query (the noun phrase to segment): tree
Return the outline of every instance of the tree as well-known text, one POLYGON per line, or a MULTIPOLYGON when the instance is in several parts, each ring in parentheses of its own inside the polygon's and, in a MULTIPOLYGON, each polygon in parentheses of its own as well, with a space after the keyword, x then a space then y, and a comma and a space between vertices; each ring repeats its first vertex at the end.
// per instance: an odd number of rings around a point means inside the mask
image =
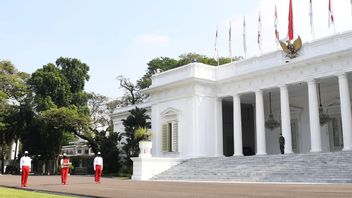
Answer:
MULTIPOLYGON (((151 84, 151 76, 155 74, 159 71, 166 71, 172 69, 189 64, 190 63, 196 62, 203 63, 209 65, 217 66, 218 64, 216 59, 207 57, 207 56, 194 53, 188 53, 180 55, 178 60, 171 58, 165 57, 161 57, 153 59, 147 63, 148 67, 146 72, 142 78, 137 81, 137 85, 140 90, 143 89, 148 88, 151 84)), ((219 60, 219 65, 221 65, 226 64, 231 62, 230 58, 220 57, 219 60)), ((235 57, 232 61, 237 61, 241 59, 241 57, 235 57)))
POLYGON ((87 102, 87 95, 84 91, 85 82, 89 80, 89 74, 88 76, 89 67, 87 64, 83 63, 79 60, 74 58, 65 58, 61 57, 56 60, 56 64, 67 81, 70 86, 70 92, 72 93, 72 97, 71 104, 72 104, 80 108, 81 107, 86 107, 82 110, 84 110, 87 112, 86 106, 87 102))
POLYGON ((134 138, 134 133, 137 128, 149 128, 151 127, 150 118, 146 113, 147 109, 141 108, 135 107, 137 108, 130 110, 130 114, 127 118, 122 120, 123 124, 125 128, 125 132, 122 135, 124 139, 123 144, 123 149, 126 155, 127 161, 127 165, 128 167, 132 165, 131 157, 137 157, 139 152, 138 141, 138 140, 134 138))
POLYGON ((72 94, 70 91, 70 85, 67 80, 62 74, 59 68, 57 68, 54 64, 50 63, 42 67, 44 68, 39 69, 33 73, 31 77, 28 82, 32 92, 35 93, 34 100, 35 105, 36 103, 36 110, 40 112, 46 110, 53 108, 58 108, 67 106, 71 103, 72 94))
POLYGON ((143 102, 143 100, 147 97, 140 92, 141 89, 130 81, 129 79, 122 76, 118 76, 117 78, 119 81, 121 89, 122 87, 125 91, 124 95, 119 101, 121 102, 119 102, 121 106, 125 106, 137 104, 143 102))
MULTIPOLYGON (((73 134, 83 139, 87 140, 94 150, 97 150, 94 140, 94 135, 89 127, 90 121, 89 112, 87 104, 88 97, 84 90, 84 84, 89 78, 88 72, 89 68, 86 64, 77 59, 59 57, 55 64, 50 63, 35 71, 32 75, 28 82, 30 89, 33 93, 33 102, 36 113, 36 120, 30 128, 32 133, 40 136, 39 141, 48 146, 37 148, 42 150, 37 152, 46 160, 53 159, 57 161, 63 143, 67 142, 68 133, 73 134)), ((29 146, 34 146, 31 141, 26 142, 32 144, 29 146)))
MULTIPOLYGON (((28 79, 29 75, 23 72, 19 72, 11 62, 7 61, 0 61, 0 137, 2 150, 1 154, 2 166, 3 166, 4 157, 7 144, 13 140, 17 140, 22 130, 24 123, 21 115, 23 115, 22 106, 23 102, 26 98, 27 92, 26 80, 28 79)), ((1 167, 1 172, 3 172, 3 167, 1 167)))
MULTIPOLYGON (((121 133, 117 132, 113 132, 113 128, 109 126, 108 130, 100 133, 100 136, 102 136, 101 140, 101 148, 100 148, 102 155, 104 159, 104 172, 111 173, 118 173, 121 167, 120 157, 120 153, 119 144, 121 141, 122 137, 121 133)), ((111 125, 112 127, 112 122, 111 121, 111 125)))
POLYGON ((94 134, 94 141, 96 145, 96 151, 93 152, 101 151, 102 155, 104 159, 104 163, 106 168, 104 168, 104 172, 113 173, 117 173, 120 168, 120 153, 119 144, 122 138, 121 133, 113 131, 113 124, 110 118, 110 114, 112 114, 117 105, 116 101, 109 101, 107 97, 98 94, 92 93, 88 93, 88 104, 90 115, 91 121, 90 125, 90 129, 94 134))
POLYGON ((167 57, 161 57, 153 59, 147 63, 148 67, 146 72, 142 78, 137 81, 137 85, 139 89, 143 89, 148 88, 151 84, 151 76, 158 72, 159 71, 166 71, 180 66, 177 60, 167 57))

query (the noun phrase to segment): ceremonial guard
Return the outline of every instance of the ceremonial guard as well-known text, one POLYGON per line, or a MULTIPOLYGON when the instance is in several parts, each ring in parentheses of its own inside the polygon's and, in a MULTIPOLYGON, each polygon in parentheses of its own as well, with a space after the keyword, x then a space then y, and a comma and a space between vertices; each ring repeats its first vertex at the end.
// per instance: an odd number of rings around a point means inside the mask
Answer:
POLYGON ((67 183, 67 178, 69 170, 69 167, 71 163, 70 164, 69 159, 66 154, 65 152, 63 155, 63 157, 60 162, 61 166, 61 183, 64 185, 68 184, 67 183))
POLYGON ((101 154, 102 153, 98 152, 96 157, 94 159, 94 163, 93 165, 95 173, 95 181, 96 183, 100 183, 100 178, 102 174, 103 166, 103 160, 101 156, 101 154))
POLYGON ((281 154, 284 154, 285 144, 285 138, 283 137, 281 133, 280 134, 279 140, 280 150, 281 154))
POLYGON ((21 179, 21 185, 22 187, 26 187, 27 186, 28 176, 31 169, 31 160, 33 160, 29 157, 28 156, 28 151, 25 151, 23 157, 21 157, 20 162, 21 179))

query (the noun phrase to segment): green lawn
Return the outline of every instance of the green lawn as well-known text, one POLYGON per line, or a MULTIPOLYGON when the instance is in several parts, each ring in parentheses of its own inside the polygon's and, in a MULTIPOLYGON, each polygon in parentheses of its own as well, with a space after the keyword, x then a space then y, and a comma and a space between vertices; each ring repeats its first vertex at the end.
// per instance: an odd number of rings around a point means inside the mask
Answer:
POLYGON ((48 194, 42 193, 34 192, 23 190, 12 189, 8 188, 4 188, 0 187, 0 197, 3 198, 62 198, 67 197, 69 196, 64 196, 48 194))

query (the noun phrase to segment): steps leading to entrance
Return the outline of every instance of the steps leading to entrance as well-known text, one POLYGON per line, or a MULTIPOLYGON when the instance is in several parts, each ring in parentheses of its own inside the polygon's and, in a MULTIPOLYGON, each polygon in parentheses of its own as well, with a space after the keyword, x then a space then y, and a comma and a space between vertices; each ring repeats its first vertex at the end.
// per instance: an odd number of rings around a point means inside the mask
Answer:
POLYGON ((352 183, 352 151, 344 152, 317 153, 301 154, 275 155, 247 156, 200 158, 190 159, 152 178, 154 180, 183 180, 206 181, 228 181, 251 182, 290 182, 335 183, 352 183))

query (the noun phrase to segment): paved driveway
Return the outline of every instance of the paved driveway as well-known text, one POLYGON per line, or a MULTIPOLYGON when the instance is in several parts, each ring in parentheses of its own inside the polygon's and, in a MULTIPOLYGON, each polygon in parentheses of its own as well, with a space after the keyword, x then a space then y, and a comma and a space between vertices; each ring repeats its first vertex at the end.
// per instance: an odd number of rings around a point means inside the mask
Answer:
MULTIPOLYGON (((69 176, 69 184, 64 186, 60 184, 60 176, 30 176, 28 189, 45 191, 69 193, 94 197, 105 197, 134 198, 138 197, 145 198, 196 198, 200 197, 209 198, 230 198, 239 197, 243 198, 262 197, 271 198, 280 197, 319 198, 329 198, 352 197, 352 184, 279 184, 245 183, 221 183, 199 182, 167 182, 143 181, 119 180, 115 178, 102 178, 102 184, 94 184, 94 177, 82 176, 69 176)), ((20 187, 20 176, 6 175, 0 175, 0 186, 15 187, 20 187)))

